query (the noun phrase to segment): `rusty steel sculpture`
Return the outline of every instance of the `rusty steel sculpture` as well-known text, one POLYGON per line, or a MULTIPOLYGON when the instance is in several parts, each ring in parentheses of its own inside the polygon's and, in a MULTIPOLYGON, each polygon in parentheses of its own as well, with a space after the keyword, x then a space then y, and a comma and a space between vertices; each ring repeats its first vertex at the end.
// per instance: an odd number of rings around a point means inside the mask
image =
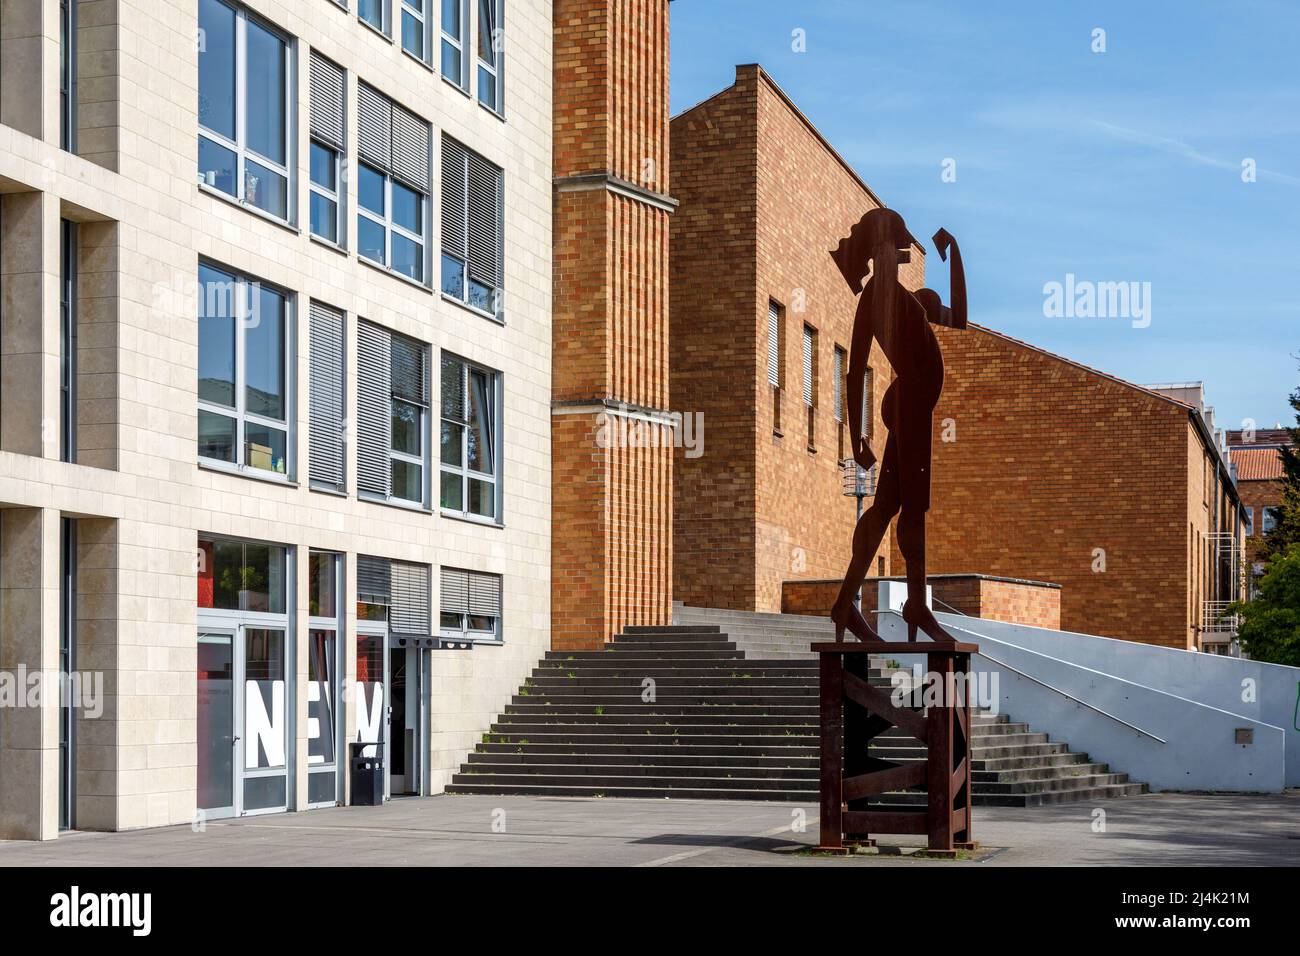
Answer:
POLYGON ((878 207, 866 213, 831 255, 853 293, 859 296, 853 327, 848 374, 849 417, 855 462, 868 471, 876 461, 864 423, 864 379, 874 341, 878 342, 895 375, 881 402, 881 414, 887 433, 874 501, 855 527, 851 561, 831 615, 836 628, 836 642, 813 645, 820 658, 821 728, 821 851, 843 852, 847 843, 870 843, 870 833, 927 834, 929 852, 950 855, 976 846, 971 836, 970 708, 965 679, 976 645, 957 642, 936 619, 926 601, 925 524, 929 507, 933 416, 944 382, 942 354, 930 323, 963 330, 967 321, 965 278, 960 251, 952 236, 942 228, 932 237, 941 258, 950 262, 950 308, 930 288, 911 292, 899 284, 898 269, 919 245, 896 211, 878 207), (907 628, 907 642, 884 642, 854 602, 887 529, 896 515, 898 546, 906 565, 907 597, 901 613, 907 628), (888 691, 871 685, 869 656, 923 653, 927 660, 928 680, 939 682, 942 693, 923 712, 896 705, 888 691), (923 743, 928 757, 921 762, 893 764, 868 754, 871 739, 893 726, 923 743), (884 807, 870 799, 889 793, 922 787, 927 791, 924 808, 884 807), (917 642, 918 629, 931 640, 917 642), (843 640, 847 629, 858 641, 843 640))

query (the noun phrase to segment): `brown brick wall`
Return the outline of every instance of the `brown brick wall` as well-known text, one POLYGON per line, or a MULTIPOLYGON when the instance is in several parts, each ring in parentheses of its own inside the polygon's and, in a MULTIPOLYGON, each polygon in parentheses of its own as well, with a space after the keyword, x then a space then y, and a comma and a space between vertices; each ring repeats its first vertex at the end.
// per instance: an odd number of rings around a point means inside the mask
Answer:
POLYGON ((556 649, 597 647, 627 624, 663 624, 671 619, 671 443, 652 447, 602 447, 597 437, 608 410, 626 404, 664 414, 668 410, 668 213, 662 198, 667 190, 668 0, 557 0, 554 6, 554 169, 557 180, 554 233, 553 470, 552 634, 556 649), (656 194, 635 199, 606 186, 608 176, 656 194), (596 177, 576 184, 571 176, 596 177))
MULTIPOLYGON (((834 348, 848 349, 856 301, 828 255, 855 222, 878 202, 758 66, 741 66, 734 85, 673 120, 674 192, 682 204, 673 220, 671 273, 673 285, 672 380, 674 403, 680 410, 704 412, 704 455, 694 460, 677 454, 674 590, 684 603, 760 611, 779 611, 785 579, 842 575, 848 562, 855 504, 842 495, 838 463, 840 446, 834 413, 834 348), (782 306, 784 335, 780 435, 776 434, 773 396, 767 373, 768 301, 782 306), (807 410, 803 400, 801 348, 805 324, 816 332, 814 440, 810 450, 807 410)), ((889 368, 878 351, 874 357, 875 433, 879 434, 878 399, 889 382, 889 368)), ((924 261, 919 251, 900 274, 909 289, 923 285, 924 261)), ((887 541, 881 552, 889 571, 887 541)))
MULTIPOLYGON (((929 580, 935 605, 941 611, 951 610, 974 617, 1059 630, 1061 588, 1041 582, 998 580, 974 574, 936 577, 929 580)), ((782 613, 828 617, 840 586, 839 579, 787 581, 782 586, 782 613)), ((868 579, 863 591, 865 607, 874 608, 876 579, 868 579)))
POLYGON ((1263 507, 1279 507, 1282 502, 1282 484, 1275 480, 1251 480, 1239 482, 1238 486, 1242 501, 1246 507, 1254 509, 1254 534, 1245 540, 1245 552, 1248 568, 1255 560, 1255 555, 1263 541, 1263 507))
POLYGON ((1203 534, 1211 524, 1205 489, 1207 455, 1191 423, 1187 408, 987 330, 973 327, 963 332, 936 328, 945 357, 945 389, 935 415, 933 502, 928 522, 928 570, 936 574, 969 571, 1062 584, 1060 627, 1070 630, 1179 647, 1192 647, 1201 601, 1206 597, 1210 563, 1203 534), (1095 548, 1104 552, 1105 571, 1094 571, 1095 548), (955 441, 944 441, 945 419, 952 419, 955 441))

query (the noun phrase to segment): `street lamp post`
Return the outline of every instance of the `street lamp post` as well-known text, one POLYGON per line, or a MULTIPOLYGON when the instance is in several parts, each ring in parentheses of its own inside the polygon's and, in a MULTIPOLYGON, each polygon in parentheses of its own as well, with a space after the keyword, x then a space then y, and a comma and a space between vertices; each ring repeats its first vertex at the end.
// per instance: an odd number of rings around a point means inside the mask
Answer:
MULTIPOLYGON (((840 462, 843 494, 856 499, 856 519, 860 520, 863 509, 863 499, 874 496, 876 488, 876 464, 869 469, 864 469, 851 457, 840 462)), ((854 601, 856 606, 861 607, 861 588, 854 601)))

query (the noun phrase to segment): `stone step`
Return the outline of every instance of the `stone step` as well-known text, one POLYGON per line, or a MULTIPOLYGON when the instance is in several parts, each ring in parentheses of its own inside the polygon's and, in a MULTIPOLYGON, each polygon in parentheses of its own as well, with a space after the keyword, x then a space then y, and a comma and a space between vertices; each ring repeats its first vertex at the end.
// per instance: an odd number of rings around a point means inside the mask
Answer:
POLYGON ((560 755, 601 757, 614 755, 634 757, 639 760, 652 761, 668 755, 708 758, 732 757, 747 760, 819 759, 819 749, 817 743, 793 742, 786 738, 772 738, 756 744, 745 744, 734 740, 710 739, 688 745, 641 735, 614 741, 575 740, 565 735, 549 735, 552 739, 542 740, 536 735, 527 736, 528 743, 506 742, 493 735, 485 735, 493 738, 491 742, 480 743, 475 752, 487 754, 516 753, 522 755, 560 755))
POLYGON ((685 633, 704 633, 721 634, 721 629, 718 625, 704 623, 699 625, 693 624, 681 625, 677 624, 671 625, 645 626, 628 626, 623 629, 623 634, 640 634, 653 635, 685 633))
POLYGON ((449 794, 475 794, 560 797, 611 797, 654 799, 708 799, 782 801, 815 805, 817 796, 801 790, 747 790, 736 788, 705 789, 680 787, 674 788, 648 786, 604 787, 598 789, 582 786, 565 786, 552 784, 516 785, 505 785, 476 782, 448 785, 445 792, 449 794))
POLYGON ((499 716, 493 728, 506 732, 515 733, 515 728, 553 726, 563 728, 586 726, 597 728, 639 729, 650 727, 696 733, 725 733, 730 728, 791 728, 807 734, 816 732, 821 724, 815 715, 793 716, 767 713, 733 712, 731 708, 704 708, 708 710, 727 710, 725 714, 693 713, 682 715, 625 712, 601 714, 586 710, 564 714, 507 712, 499 716))
POLYGON ((518 778, 545 776, 579 777, 605 781, 612 777, 663 778, 691 778, 701 783, 714 780, 764 780, 768 785, 756 789, 769 789, 773 787, 808 788, 815 792, 819 789, 819 772, 817 767, 766 766, 758 768, 751 766, 719 766, 711 764, 678 765, 653 763, 637 764, 513 763, 502 761, 469 763, 453 780, 489 775, 518 778))
MULTIPOLYGON (((773 704, 762 702, 731 703, 718 701, 707 703, 676 703, 681 698, 662 698, 654 703, 637 703, 600 702, 596 704, 542 703, 530 703, 531 697, 522 697, 506 707, 504 714, 527 716, 547 716, 565 719, 582 716, 672 717, 731 715, 785 718, 820 723, 817 707, 804 704, 773 704)), ((612 700, 627 700, 627 698, 616 698, 612 700)))
POLYGON ((820 740, 819 735, 765 732, 753 728, 743 734, 736 728, 718 728, 715 733, 699 732, 696 727, 686 731, 679 728, 649 728, 643 727, 623 728, 575 725, 560 732, 532 730, 511 730, 507 732, 494 728, 485 736, 498 742, 518 744, 522 741, 539 744, 572 742, 581 747, 597 744, 630 744, 641 742, 691 747, 701 744, 718 744, 721 740, 738 747, 803 746, 817 748, 820 740))
POLYGON ((480 750, 469 755, 468 765, 488 764, 518 766, 548 765, 603 766, 703 767, 724 769, 730 772, 740 769, 757 773, 765 768, 776 770, 794 768, 808 771, 817 777, 820 760, 818 754, 764 756, 754 753, 743 757, 715 753, 707 754, 696 753, 699 748, 689 748, 689 752, 681 753, 682 748, 649 748, 665 752, 652 754, 603 752, 597 753, 534 752, 537 748, 531 745, 512 751, 506 749, 480 750))

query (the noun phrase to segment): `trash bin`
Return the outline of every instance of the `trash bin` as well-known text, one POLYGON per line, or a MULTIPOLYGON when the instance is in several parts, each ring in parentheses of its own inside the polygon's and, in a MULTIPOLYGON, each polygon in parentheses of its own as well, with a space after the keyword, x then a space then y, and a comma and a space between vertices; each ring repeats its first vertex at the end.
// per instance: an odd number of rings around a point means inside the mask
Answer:
POLYGON ((351 746, 351 773, 350 798, 351 805, 377 806, 383 803, 384 788, 383 779, 384 769, 383 744, 352 742, 351 746), (364 756, 364 750, 370 747, 376 748, 375 756, 364 756))

